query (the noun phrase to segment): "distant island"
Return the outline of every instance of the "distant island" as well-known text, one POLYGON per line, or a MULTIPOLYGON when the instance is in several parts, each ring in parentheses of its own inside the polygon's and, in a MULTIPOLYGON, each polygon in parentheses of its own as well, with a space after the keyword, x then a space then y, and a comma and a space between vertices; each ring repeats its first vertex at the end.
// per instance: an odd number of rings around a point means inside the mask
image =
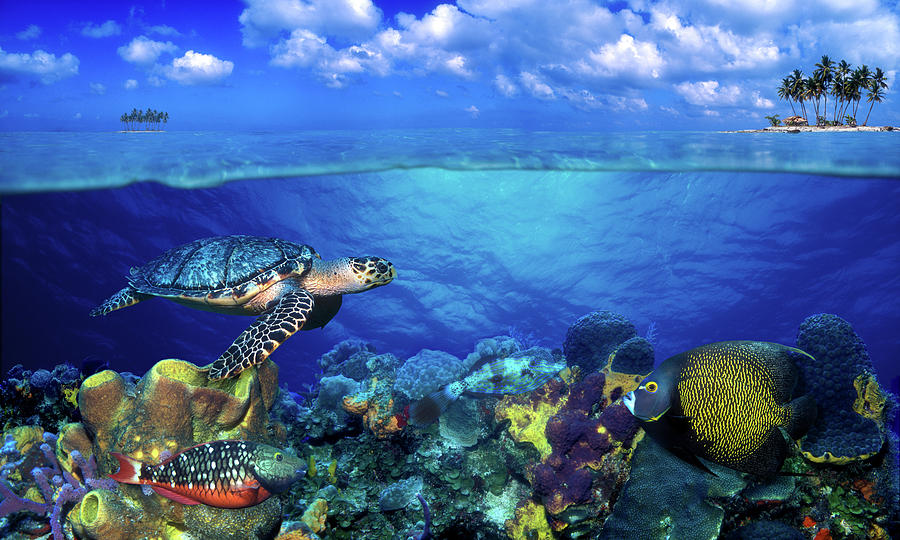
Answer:
POLYGON ((893 126, 868 126, 867 122, 875 104, 883 101, 888 85, 882 68, 876 67, 874 73, 864 64, 854 69, 845 59, 836 64, 824 54, 811 75, 805 78, 801 69, 796 69, 783 79, 777 90, 779 98, 788 102, 791 107, 793 115, 781 120, 777 114, 765 117, 771 125, 765 129, 743 130, 738 132, 804 132, 895 131, 893 126), (857 125, 857 112, 864 93, 869 107, 862 125, 857 125), (812 104, 816 125, 810 125, 806 103, 812 104), (833 96, 831 120, 828 119, 828 96, 833 96), (797 114, 795 104, 799 105, 801 114, 797 114))
POLYGON ((164 125, 168 122, 169 116, 169 112, 159 111, 148 108, 146 111, 134 109, 129 113, 123 113, 120 117, 120 121, 123 125, 123 132, 161 132, 160 124, 164 125))

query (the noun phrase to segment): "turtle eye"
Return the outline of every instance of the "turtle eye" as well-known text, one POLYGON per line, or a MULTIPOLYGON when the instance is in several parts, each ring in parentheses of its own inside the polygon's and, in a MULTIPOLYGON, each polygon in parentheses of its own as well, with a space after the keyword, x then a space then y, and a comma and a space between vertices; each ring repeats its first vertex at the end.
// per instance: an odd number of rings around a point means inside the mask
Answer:
POLYGON ((283 454, 279 452, 276 452, 274 456, 275 460, 281 462, 279 461, 283 461, 283 454))
POLYGON ((646 384, 644 388, 650 393, 655 393, 658 389, 658 385, 655 381, 651 381, 646 384))

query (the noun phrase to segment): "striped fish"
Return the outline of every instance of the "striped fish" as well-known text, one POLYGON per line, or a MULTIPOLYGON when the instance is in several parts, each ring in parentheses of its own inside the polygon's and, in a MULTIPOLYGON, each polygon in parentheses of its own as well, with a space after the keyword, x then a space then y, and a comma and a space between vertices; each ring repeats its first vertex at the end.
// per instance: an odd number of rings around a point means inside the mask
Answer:
POLYGON ((204 504, 221 508, 241 508, 253 506, 286 489, 306 472, 306 464, 297 457, 265 444, 239 440, 218 440, 194 446, 176 454, 157 465, 150 465, 114 451, 110 454, 119 461, 119 471, 109 477, 119 482, 151 486, 159 495, 186 505, 204 504))
POLYGON ((450 404, 464 394, 475 396, 497 396, 530 392, 544 385, 567 367, 564 360, 554 358, 547 349, 533 348, 483 364, 463 379, 445 386, 418 401, 410 407, 410 421, 415 425, 424 426, 434 422, 446 409, 450 404))
POLYGON ((789 442, 782 432, 794 440, 803 436, 817 415, 815 400, 810 395, 794 398, 793 392, 798 375, 796 359, 801 356, 810 357, 805 351, 774 343, 751 341, 726 341, 701 346, 667 359, 643 380, 639 388, 623 397, 623 402, 634 415, 644 421, 645 430, 680 457, 701 468, 708 470, 696 457, 700 457, 727 467, 763 478, 770 478, 778 473, 789 450, 789 442))

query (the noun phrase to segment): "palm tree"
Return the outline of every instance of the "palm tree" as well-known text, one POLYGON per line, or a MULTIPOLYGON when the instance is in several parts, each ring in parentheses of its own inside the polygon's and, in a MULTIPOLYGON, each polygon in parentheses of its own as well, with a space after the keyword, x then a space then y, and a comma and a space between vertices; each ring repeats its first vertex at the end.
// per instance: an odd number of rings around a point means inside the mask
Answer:
POLYGON ((853 117, 856 118, 859 103, 862 97, 861 90, 868 87, 869 80, 871 76, 871 72, 865 64, 853 71, 851 79, 853 85, 852 92, 853 90, 852 98, 855 102, 853 109, 853 117))
POLYGON ((851 71, 851 65, 845 60, 841 60, 835 70, 836 77, 832 89, 832 94, 840 100, 840 116, 838 113, 838 101, 835 102, 834 120, 837 122, 842 118, 846 95, 847 87, 847 77, 851 71))
POLYGON ((822 89, 821 81, 814 76, 808 76, 804 82, 804 90, 806 99, 813 101, 814 110, 816 118, 816 126, 819 122, 819 99, 821 96, 821 87, 822 89))
POLYGON ((834 64, 827 55, 823 55, 820 62, 816 64, 816 70, 814 73, 817 79, 821 81, 822 89, 822 95, 824 96, 823 117, 827 115, 827 97, 833 78, 834 64))
POLYGON ((782 84, 777 90, 777 94, 780 99, 787 100, 792 109, 792 115, 796 117, 796 113, 791 96, 791 77, 789 76, 782 79, 782 84))
POLYGON ((164 112, 163 115, 162 120, 164 124, 167 124, 168 118, 169 120, 169 116, 168 112, 164 112))
POLYGON ((800 104, 804 119, 807 119, 807 115, 804 103, 805 99, 805 81, 801 70, 795 69, 789 77, 790 81, 790 95, 792 99, 800 104))
POLYGON ((873 107, 876 102, 881 103, 884 97, 884 92, 888 87, 888 86, 885 80, 885 75, 881 68, 876 68, 876 70, 869 80, 867 100, 870 104, 870 107, 863 125, 867 125, 868 119, 873 107))

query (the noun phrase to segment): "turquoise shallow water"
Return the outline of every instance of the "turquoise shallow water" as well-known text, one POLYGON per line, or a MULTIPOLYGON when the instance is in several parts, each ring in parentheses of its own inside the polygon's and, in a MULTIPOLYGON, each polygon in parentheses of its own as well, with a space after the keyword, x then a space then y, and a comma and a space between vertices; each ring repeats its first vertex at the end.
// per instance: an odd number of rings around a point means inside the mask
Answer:
POLYGON ((457 170, 658 171, 669 172, 710 171, 779 172, 840 176, 900 178, 900 133, 759 134, 690 132, 602 133, 525 132, 516 130, 388 130, 384 131, 225 132, 97 133, 43 132, 39 133, 0 133, 0 193, 105 188, 150 180, 185 188, 209 187, 233 180, 367 172, 430 167, 457 170))

